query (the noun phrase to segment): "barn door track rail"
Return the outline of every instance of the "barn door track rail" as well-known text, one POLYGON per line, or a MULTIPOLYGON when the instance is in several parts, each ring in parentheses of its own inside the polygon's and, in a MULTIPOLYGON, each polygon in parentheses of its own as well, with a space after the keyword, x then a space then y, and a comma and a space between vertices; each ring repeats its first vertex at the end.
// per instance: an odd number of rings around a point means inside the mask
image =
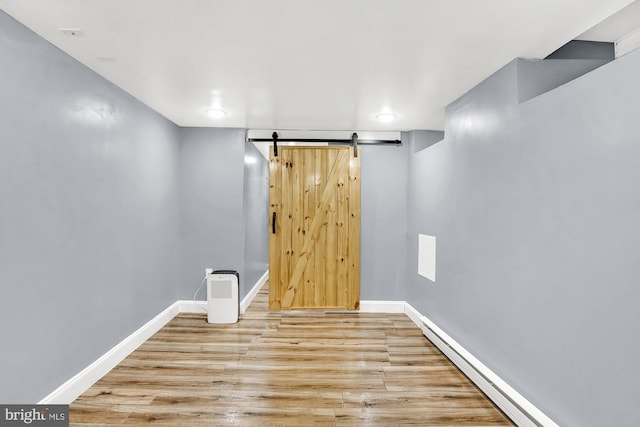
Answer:
POLYGON ((271 138, 258 136, 252 136, 248 133, 246 141, 253 143, 272 143, 274 150, 274 156, 278 157, 278 143, 296 143, 303 144, 307 143, 335 145, 349 145, 354 147, 354 156, 357 157, 357 149, 358 145, 401 145, 401 140, 397 137, 393 139, 367 138, 360 138, 356 132, 352 133, 350 138, 342 138, 329 136, 325 137, 317 136, 319 137, 281 137, 278 132, 273 131, 271 138))

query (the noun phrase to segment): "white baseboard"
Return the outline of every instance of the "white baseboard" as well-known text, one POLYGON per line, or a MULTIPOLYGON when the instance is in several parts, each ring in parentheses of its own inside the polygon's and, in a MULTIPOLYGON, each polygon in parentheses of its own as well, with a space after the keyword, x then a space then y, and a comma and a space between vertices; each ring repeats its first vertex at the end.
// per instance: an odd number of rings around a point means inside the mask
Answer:
POLYGON ((242 300, 240 304, 240 314, 243 314, 245 312, 260 290, 267 281, 269 276, 269 270, 267 270, 258 280, 252 288, 242 300))
POLYGON ((387 301, 365 300, 361 300, 359 310, 362 313, 405 313, 405 305, 404 301, 387 301))
MULTIPOLYGON (((118 344, 91 364, 67 381, 41 400, 38 404, 69 404, 89 388, 159 330, 172 320, 178 313, 206 313, 207 301, 178 300, 118 344)), ((241 307, 242 313, 246 310, 268 278, 268 270, 258 281, 246 297, 242 300, 241 307)))
POLYGON ((63 384, 51 393, 42 399, 38 404, 69 404, 84 392, 154 334, 164 326, 179 313, 179 302, 176 302, 163 311, 118 344, 98 359, 63 384))
POLYGON ((177 302, 179 310, 179 313, 207 313, 207 301, 195 300, 178 300, 177 302))
POLYGON ((558 425, 503 380, 429 319, 418 312, 409 303, 405 303, 405 313, 423 332, 428 339, 435 345, 503 411, 520 427, 558 427, 558 425))

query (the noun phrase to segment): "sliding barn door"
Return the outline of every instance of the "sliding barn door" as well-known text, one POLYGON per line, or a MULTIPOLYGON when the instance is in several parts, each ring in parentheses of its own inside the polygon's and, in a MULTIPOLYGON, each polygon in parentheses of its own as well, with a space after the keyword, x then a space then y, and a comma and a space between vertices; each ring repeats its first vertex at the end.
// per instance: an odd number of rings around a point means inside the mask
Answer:
POLYGON ((359 309, 360 271, 360 155, 354 157, 353 147, 278 147, 278 156, 274 158, 272 146, 270 161, 270 177, 269 306, 271 310, 322 310, 331 309, 354 310, 359 309))

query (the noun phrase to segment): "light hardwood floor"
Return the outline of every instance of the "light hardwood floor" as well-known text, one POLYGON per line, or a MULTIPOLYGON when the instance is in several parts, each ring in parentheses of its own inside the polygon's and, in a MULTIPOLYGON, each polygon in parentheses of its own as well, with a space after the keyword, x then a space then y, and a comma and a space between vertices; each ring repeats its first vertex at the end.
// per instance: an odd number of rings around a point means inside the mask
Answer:
POLYGON ((360 426, 433 426, 437 425, 492 426, 513 425, 447 358, 424 337, 419 329, 403 314, 341 314, 268 312, 268 292, 266 284, 238 323, 233 325, 214 325, 206 323, 206 314, 180 314, 70 405, 71 426, 143 425, 150 424, 169 426, 360 426))

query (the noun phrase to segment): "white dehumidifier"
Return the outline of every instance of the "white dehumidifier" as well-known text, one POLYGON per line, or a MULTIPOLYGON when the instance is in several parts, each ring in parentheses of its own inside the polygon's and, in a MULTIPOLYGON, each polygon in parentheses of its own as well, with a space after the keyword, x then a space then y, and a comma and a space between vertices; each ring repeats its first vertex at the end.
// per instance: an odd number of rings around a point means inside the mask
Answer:
POLYGON ((239 314, 239 275, 236 271, 228 270, 217 270, 207 276, 207 301, 208 323, 219 324, 237 323, 239 314))

